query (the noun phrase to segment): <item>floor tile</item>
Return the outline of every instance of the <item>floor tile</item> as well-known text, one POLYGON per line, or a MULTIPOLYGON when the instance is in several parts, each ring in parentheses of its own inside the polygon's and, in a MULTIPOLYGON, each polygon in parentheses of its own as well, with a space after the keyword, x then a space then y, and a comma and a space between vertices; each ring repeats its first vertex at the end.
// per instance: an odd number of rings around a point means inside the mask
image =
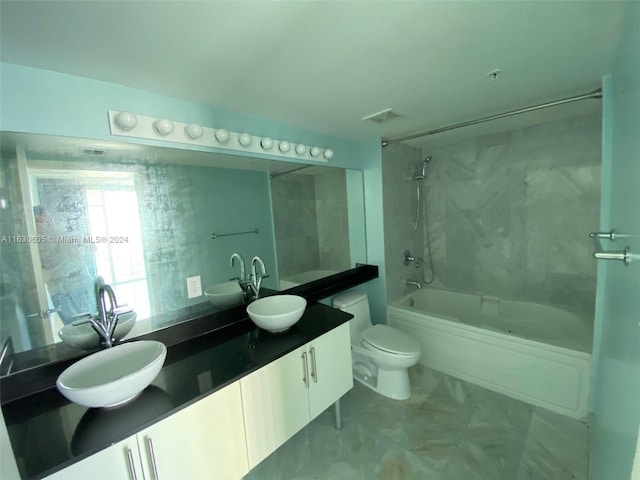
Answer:
POLYGON ((265 460, 246 476, 246 480, 558 480, 568 479, 587 480, 587 429, 584 424, 426 368, 417 366, 410 369, 413 395, 408 401, 386 399, 357 382, 341 401, 344 428, 335 430, 333 409, 327 410, 265 460))

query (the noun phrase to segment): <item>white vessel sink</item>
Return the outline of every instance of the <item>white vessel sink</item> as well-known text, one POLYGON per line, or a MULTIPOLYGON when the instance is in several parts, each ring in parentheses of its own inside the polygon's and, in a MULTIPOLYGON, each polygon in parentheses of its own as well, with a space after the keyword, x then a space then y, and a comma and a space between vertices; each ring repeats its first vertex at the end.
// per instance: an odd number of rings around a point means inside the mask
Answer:
POLYGON ((302 297, 294 295, 275 295, 256 300, 247 306, 247 312, 251 319, 258 327, 271 332, 283 332, 287 330, 299 320, 303 314, 307 304, 306 300, 302 297))
POLYGON ((243 300, 243 293, 241 288, 237 281, 231 281, 229 282, 221 283, 213 286, 206 289, 204 293, 209 302, 216 306, 226 307, 240 304, 243 300))
POLYGON ((165 345, 156 341, 136 341, 103 350, 83 358, 66 369, 58 378, 56 385, 61 394, 71 401, 80 405, 88 407, 114 407, 127 403, 132 400, 150 384, 158 374, 163 366, 167 351, 165 345))
MULTIPOLYGON (((66 325, 57 333, 63 342, 78 348, 89 350, 96 348, 100 345, 102 338, 93 328, 89 322, 75 325, 71 324, 66 325)), ((120 340, 126 336, 131 330, 134 327, 137 315, 134 311, 129 313, 121 314, 113 336, 115 340, 120 340)))

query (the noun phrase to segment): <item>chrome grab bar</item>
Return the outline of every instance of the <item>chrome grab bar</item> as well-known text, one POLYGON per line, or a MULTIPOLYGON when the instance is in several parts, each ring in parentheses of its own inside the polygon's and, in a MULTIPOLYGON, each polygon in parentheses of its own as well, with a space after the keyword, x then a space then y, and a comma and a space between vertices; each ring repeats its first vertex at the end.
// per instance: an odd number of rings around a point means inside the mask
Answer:
MULTIPOLYGON (((588 235, 593 239, 595 251, 593 255, 596 259, 607 260, 618 260, 623 261, 627 266, 631 261, 633 256, 630 251, 630 247, 627 246, 623 251, 604 251, 602 244, 602 240, 615 241, 619 236, 613 229, 608 232, 592 232, 588 235)), ((626 235, 620 235, 623 237, 626 235)))

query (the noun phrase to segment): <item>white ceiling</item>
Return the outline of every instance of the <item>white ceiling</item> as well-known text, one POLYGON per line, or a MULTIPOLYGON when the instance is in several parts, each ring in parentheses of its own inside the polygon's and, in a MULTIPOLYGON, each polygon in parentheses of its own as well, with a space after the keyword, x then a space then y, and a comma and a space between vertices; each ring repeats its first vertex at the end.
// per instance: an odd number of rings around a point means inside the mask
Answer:
POLYGON ((125 1, 1 1, 0 57, 3 61, 87 77, 199 102, 214 107, 264 117, 320 132, 352 139, 399 136, 588 91, 599 88, 601 77, 612 69, 628 2, 608 1, 269 1, 125 1), (362 117, 390 107, 405 115, 381 125, 362 121, 362 117), (485 74, 496 67, 504 71, 496 81, 485 74))

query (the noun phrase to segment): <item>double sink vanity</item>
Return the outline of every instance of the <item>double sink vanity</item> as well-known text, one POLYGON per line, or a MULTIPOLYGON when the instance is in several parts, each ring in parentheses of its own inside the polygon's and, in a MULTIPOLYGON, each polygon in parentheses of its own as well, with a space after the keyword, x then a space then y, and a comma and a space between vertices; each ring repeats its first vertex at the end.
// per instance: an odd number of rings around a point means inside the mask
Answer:
MULTIPOLYGON (((354 269, 294 288, 286 292, 306 299, 307 305, 299 321, 283 333, 272 333, 257 327, 247 316, 247 305, 155 332, 114 348, 159 342, 166 347, 166 360, 151 384, 132 400, 113 408, 88 408, 68 401, 55 389, 55 379, 79 359, 67 360, 43 366, 39 382, 28 382, 38 373, 30 370, 23 379, 3 378, 3 413, 14 455, 22 478, 74 479, 79 478, 111 479, 115 478, 150 479, 196 478, 239 479, 353 387, 348 319, 352 316, 316 301, 377 277, 377 266, 360 265, 354 269)), ((272 318, 273 305, 262 305, 257 312, 272 318)), ((267 297, 263 303, 275 303, 267 297)))

